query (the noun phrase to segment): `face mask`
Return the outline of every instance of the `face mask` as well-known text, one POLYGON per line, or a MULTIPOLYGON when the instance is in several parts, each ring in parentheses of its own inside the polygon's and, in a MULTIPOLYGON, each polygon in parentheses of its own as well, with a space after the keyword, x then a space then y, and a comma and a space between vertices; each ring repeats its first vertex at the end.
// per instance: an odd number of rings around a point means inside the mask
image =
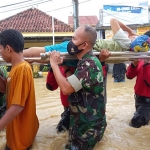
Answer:
POLYGON ((79 53, 83 51, 83 49, 79 50, 78 47, 79 46, 83 44, 84 42, 78 45, 76 45, 71 41, 70 41, 67 46, 67 50, 70 55, 74 55, 79 53))

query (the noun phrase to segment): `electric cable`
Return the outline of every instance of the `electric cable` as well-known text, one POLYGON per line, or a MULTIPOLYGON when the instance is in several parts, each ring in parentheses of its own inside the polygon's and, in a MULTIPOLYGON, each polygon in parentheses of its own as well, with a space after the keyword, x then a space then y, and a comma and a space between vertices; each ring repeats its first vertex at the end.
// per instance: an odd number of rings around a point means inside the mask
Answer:
POLYGON ((30 7, 34 5, 39 5, 37 4, 45 3, 50 1, 52 0, 46 0, 41 2, 41 1, 42 0, 38 1, 35 3, 31 3, 26 5, 28 6, 21 6, 23 7, 19 6, 17 7, 19 8, 12 8, 8 10, 4 10, 0 12, 1 13, 8 12, 13 10, 17 10, 23 8, 30 7))
POLYGON ((8 5, 0 6, 0 8, 7 7, 14 5, 16 5, 24 3, 31 1, 33 0, 27 0, 29 1, 24 1, 17 3, 10 4, 8 5))

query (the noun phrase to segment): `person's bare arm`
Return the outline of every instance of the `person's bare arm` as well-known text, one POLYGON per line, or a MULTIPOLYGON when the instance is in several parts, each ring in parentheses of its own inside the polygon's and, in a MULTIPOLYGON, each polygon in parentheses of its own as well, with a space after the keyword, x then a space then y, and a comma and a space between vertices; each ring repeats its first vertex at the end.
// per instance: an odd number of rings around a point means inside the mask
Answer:
POLYGON ((49 63, 49 60, 39 60, 41 59, 37 60, 33 59, 32 61, 32 59, 28 59, 28 57, 32 57, 30 58, 35 57, 40 57, 40 53, 45 53, 45 48, 43 47, 30 47, 30 48, 23 50, 23 55, 26 61, 30 63, 36 62, 39 63, 49 63))
POLYGON ((0 131, 6 127, 19 113, 23 110, 23 107, 22 107, 18 105, 12 105, 6 112, 2 118, 0 120, 0 131))
POLYGON ((113 17, 110 21, 111 28, 113 32, 113 34, 117 34, 115 33, 121 28, 123 29, 121 30, 128 32, 129 35, 134 35, 132 34, 136 35, 135 34, 132 29, 127 26, 118 20, 114 18, 113 17))
POLYGON ((53 51, 52 53, 51 51, 50 58, 50 63, 53 70, 54 75, 57 82, 60 88, 64 95, 68 95, 74 92, 76 91, 74 89, 64 76, 62 74, 60 70, 58 65, 61 64, 62 64, 63 60, 64 59, 60 57, 60 53, 55 51, 53 51))
POLYGON ((49 59, 44 60, 40 59, 28 59, 26 56, 25 60, 29 63, 31 64, 33 63, 37 64, 35 63, 48 64, 49 64, 49 59))
POLYGON ((40 57, 40 53, 45 53, 45 48, 43 47, 33 47, 23 50, 23 56, 26 57, 40 57))
POLYGON ((58 66, 59 65, 52 65, 54 76, 55 74, 55 78, 60 88, 64 95, 68 95, 76 91, 74 89, 64 76, 62 74, 58 66))

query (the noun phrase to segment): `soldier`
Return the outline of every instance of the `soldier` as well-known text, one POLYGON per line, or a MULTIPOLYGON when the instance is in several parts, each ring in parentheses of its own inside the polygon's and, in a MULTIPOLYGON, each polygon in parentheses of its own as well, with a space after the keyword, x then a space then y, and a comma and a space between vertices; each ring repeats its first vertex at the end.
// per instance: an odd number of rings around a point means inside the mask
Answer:
MULTIPOLYGON (((68 43, 67 50, 70 55, 76 55, 79 61, 78 62, 77 67, 73 75, 66 78, 62 75, 59 68, 59 64, 63 63, 63 58, 61 58, 59 52, 54 51, 50 53, 50 63, 57 82, 61 90, 65 95, 69 95, 68 102, 69 100, 70 116, 69 140, 69 142, 66 146, 66 149, 73 150, 92 150, 97 142, 99 142, 102 138, 106 127, 105 104, 104 95, 103 97, 104 90, 102 70, 101 64, 97 57, 93 56, 92 49, 95 43, 97 36, 96 31, 92 27, 88 26, 79 26, 74 33, 72 40, 68 43)), ((69 73, 69 69, 66 71, 69 73)))
MULTIPOLYGON (((23 51, 24 57, 31 57, 40 56, 40 53, 46 52, 50 52, 54 50, 62 52, 67 52, 67 45, 71 39, 72 38, 66 38, 66 37, 62 39, 62 43, 53 45, 49 45, 42 47, 30 47, 30 48, 23 51)), ((68 96, 63 94, 61 90, 60 91, 60 97, 62 104, 64 108, 64 112, 61 114, 61 118, 57 126, 56 127, 57 133, 59 133, 65 131, 69 129, 69 114, 70 116, 69 109, 68 96)), ((76 60, 70 60, 66 62, 63 62, 63 65, 61 66, 60 67, 61 72, 64 76, 65 77, 72 74, 73 73, 78 61, 76 60), (69 72, 67 71, 68 69, 69 71, 69 72)), ((46 88, 49 90, 53 91, 57 89, 58 87, 58 85, 53 74, 53 71, 51 67, 50 68, 47 75, 46 84, 46 88)), ((106 66, 104 62, 110 55, 110 54, 107 50, 103 49, 102 51, 101 49, 101 54, 98 56, 100 61, 101 61, 103 68, 104 74, 104 78, 106 78, 107 72, 106 66)), ((106 93, 105 95, 105 100, 106 98, 106 93)), ((105 82, 105 87, 106 87, 106 83, 105 82)), ((105 94, 106 92, 106 88, 105 89, 105 94)), ((38 61, 39 62, 42 60, 38 61)))

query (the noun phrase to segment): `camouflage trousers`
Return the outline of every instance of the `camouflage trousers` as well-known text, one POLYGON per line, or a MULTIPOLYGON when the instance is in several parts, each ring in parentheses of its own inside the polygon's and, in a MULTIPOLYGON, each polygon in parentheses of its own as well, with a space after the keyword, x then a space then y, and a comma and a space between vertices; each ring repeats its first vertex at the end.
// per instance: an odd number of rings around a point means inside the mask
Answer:
POLYGON ((82 119, 78 116, 80 116, 79 113, 76 117, 71 115, 70 117, 70 121, 69 138, 69 143, 66 147, 66 150, 92 150, 96 144, 97 143, 101 140, 104 134, 105 129, 107 124, 106 123, 106 119, 100 119, 94 122, 88 122, 87 124, 85 120, 85 123, 80 124, 80 122, 83 122, 83 119, 82 121, 79 119, 82 119), (74 121, 72 120, 76 120, 76 124, 74 121))

